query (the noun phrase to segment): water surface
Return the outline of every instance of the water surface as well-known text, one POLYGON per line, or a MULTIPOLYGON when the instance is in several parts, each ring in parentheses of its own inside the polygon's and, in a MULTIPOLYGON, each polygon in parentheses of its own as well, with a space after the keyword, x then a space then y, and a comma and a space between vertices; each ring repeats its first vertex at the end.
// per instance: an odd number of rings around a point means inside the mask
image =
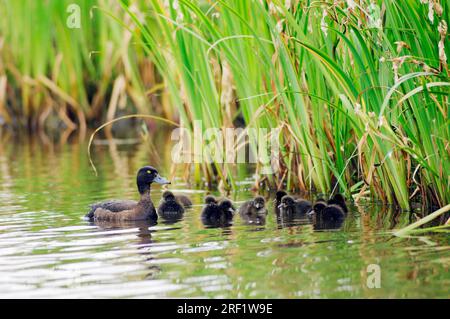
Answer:
MULTIPOLYGON (((89 203, 109 198, 136 198, 135 173, 139 167, 148 164, 158 167, 164 176, 170 176, 170 150, 154 146, 171 144, 165 135, 156 135, 150 140, 94 146, 94 157, 99 173, 97 178, 89 166, 85 144, 74 141, 49 141, 27 138, 16 139, 0 135, 0 297, 16 298, 105 298, 200 297, 229 298, 362 298, 412 298, 449 298, 449 235, 435 234, 405 239, 392 237, 391 228, 409 222, 403 214, 393 222, 390 210, 378 206, 352 207, 348 218, 339 229, 323 231, 303 220, 280 224, 269 204, 270 213, 265 225, 246 225, 236 216, 233 226, 222 228, 208 228, 201 224, 200 215, 202 198, 208 192, 204 187, 186 184, 181 173, 173 181, 172 188, 191 196, 195 205, 178 222, 170 223, 159 220, 155 226, 145 222, 120 224, 90 223, 82 219, 89 203), (367 285, 369 264, 378 264, 381 270, 381 288, 371 290, 367 285)), ((241 189, 229 196, 238 203, 255 195, 250 191, 253 181, 250 173, 240 179, 241 189)), ((162 188, 154 185, 151 198, 157 203, 161 196, 162 188)))

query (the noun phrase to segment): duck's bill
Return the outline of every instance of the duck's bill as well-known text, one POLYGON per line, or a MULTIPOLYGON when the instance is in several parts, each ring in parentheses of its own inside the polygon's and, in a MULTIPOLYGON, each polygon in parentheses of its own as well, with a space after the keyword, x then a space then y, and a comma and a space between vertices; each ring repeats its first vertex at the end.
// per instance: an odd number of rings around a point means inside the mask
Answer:
POLYGON ((153 181, 159 184, 170 184, 172 183, 163 177, 159 175, 157 175, 155 179, 153 181))

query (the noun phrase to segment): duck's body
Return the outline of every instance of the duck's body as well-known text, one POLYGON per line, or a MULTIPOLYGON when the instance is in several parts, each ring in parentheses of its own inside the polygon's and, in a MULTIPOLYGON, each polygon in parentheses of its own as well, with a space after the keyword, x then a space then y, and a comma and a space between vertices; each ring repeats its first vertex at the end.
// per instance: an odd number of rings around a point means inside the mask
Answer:
POLYGON ((101 202, 95 203, 90 205, 90 210, 85 216, 86 218, 93 219, 94 217, 94 212, 99 208, 113 212, 118 212, 131 209, 135 207, 136 206, 138 202, 134 200, 107 200, 101 202))
MULTIPOLYGON (((94 218, 94 213, 97 208, 102 208, 109 211, 114 212, 119 212, 127 210, 132 209, 138 204, 138 201, 132 200, 109 200, 100 202, 90 205, 91 209, 85 217, 90 219, 94 218)), ((192 201, 185 195, 180 194, 175 196, 178 202, 182 204, 184 208, 188 208, 192 206, 192 201)))
POLYGON ((203 223, 208 226, 229 226, 234 216, 234 208, 230 200, 226 199, 227 198, 223 199, 218 202, 213 196, 206 196, 205 199, 205 205, 202 211, 201 218, 203 223))
POLYGON ((336 229, 341 227, 346 217, 347 213, 347 207, 344 199, 342 195, 338 194, 327 202, 322 199, 318 200, 314 205, 312 210, 309 215, 312 219, 315 229, 336 229))
POLYGON ((258 196, 251 200, 250 200, 242 204, 239 209, 239 213, 242 219, 248 224, 265 224, 267 214, 267 210, 265 207, 265 200, 262 196, 258 196))
POLYGON ((111 200, 105 201, 91 205, 90 211, 86 214, 86 218, 97 220, 112 221, 154 220, 157 220, 156 210, 150 197, 150 185, 154 182, 161 184, 166 184, 170 183, 166 179, 162 178, 154 168, 150 166, 145 166, 138 171, 137 176, 137 184, 140 195, 140 201, 122 200, 111 200))
POLYGON ((181 219, 185 211, 184 206, 179 200, 179 197, 175 195, 169 191, 165 191, 163 194, 162 199, 158 208, 158 215, 167 220, 176 220, 181 219))

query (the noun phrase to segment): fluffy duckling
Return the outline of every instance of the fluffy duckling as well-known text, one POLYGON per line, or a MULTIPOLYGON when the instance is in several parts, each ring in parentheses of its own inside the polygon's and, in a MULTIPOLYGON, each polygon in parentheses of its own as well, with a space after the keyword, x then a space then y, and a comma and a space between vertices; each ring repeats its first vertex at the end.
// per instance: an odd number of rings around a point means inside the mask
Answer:
POLYGON ((251 224, 265 224, 265 220, 267 215, 267 210, 265 207, 265 201, 264 197, 260 196, 256 196, 253 200, 250 200, 244 203, 240 206, 239 211, 241 217, 246 223, 251 224))
POLYGON ((313 207, 313 208, 310 214, 315 222, 320 221, 333 221, 335 222, 344 220, 347 214, 348 210, 343 195, 337 194, 331 199, 327 203, 322 199, 317 200, 313 207))
POLYGON ((279 190, 278 192, 277 190, 275 197, 275 202, 277 208, 281 203, 281 199, 285 196, 289 194, 283 190, 279 190))
POLYGON ((281 203, 281 200, 284 196, 289 195, 283 190, 278 190, 275 195, 274 204, 274 211, 277 217, 279 217, 280 213, 280 209, 279 207, 281 203))
POLYGON ((171 191, 166 190, 163 194, 160 204, 157 211, 159 216, 167 220, 177 220, 181 218, 185 212, 184 205, 179 201, 178 197, 174 195, 171 191))
POLYGON ((150 197, 150 189, 152 183, 165 184, 170 184, 170 182, 164 178, 160 176, 157 170, 150 166, 144 166, 137 173, 136 182, 137 180, 137 187, 140 195, 140 199, 138 202, 129 200, 111 200, 105 201, 91 205, 90 211, 86 214, 86 218, 97 220, 112 221, 120 221, 143 220, 157 220, 156 210, 150 197))
POLYGON ((348 209, 346 204, 344 196, 340 194, 337 194, 333 196, 328 202, 329 205, 336 205, 340 207, 344 212, 346 214, 348 213, 348 209))
POLYGON ((233 218, 235 210, 232 203, 229 199, 223 199, 218 202, 213 196, 209 195, 205 197, 205 205, 202 211, 201 217, 202 221, 205 225, 214 226, 228 226, 231 222, 233 218))
POLYGON ((332 203, 331 205, 324 205, 326 206, 319 205, 314 208, 314 213, 312 217, 313 226, 315 230, 328 230, 337 229, 341 228, 345 219, 345 213, 341 207, 332 203))
POLYGON ((311 202, 308 201, 304 199, 295 199, 291 196, 289 195, 285 195, 281 200, 281 202, 279 206, 280 212, 286 215, 291 217, 301 215, 305 215, 310 211, 312 207, 311 202))

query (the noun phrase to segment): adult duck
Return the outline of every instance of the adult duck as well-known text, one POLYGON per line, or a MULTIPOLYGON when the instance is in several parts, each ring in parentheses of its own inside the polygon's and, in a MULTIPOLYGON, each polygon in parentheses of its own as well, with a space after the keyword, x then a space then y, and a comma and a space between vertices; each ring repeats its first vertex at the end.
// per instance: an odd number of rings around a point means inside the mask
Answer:
POLYGON ((144 166, 137 173, 137 186, 140 196, 140 201, 126 200, 109 200, 93 204, 89 207, 92 207, 85 217, 93 220, 116 221, 150 220, 157 220, 156 210, 150 197, 150 189, 152 183, 165 184, 171 184, 168 180, 160 176, 157 170, 151 166, 144 166))

